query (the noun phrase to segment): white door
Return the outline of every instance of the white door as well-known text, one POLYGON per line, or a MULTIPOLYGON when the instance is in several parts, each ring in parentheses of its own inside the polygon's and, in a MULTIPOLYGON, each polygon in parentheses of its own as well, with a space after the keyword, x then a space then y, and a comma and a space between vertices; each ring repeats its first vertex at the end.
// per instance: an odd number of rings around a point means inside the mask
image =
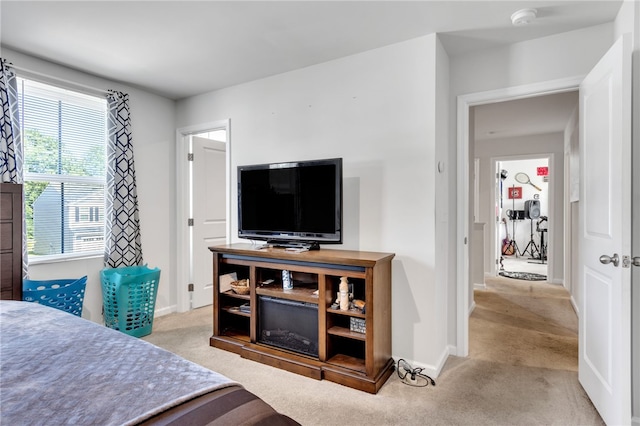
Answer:
POLYGON ((213 245, 224 244, 226 240, 226 214, 227 210, 226 201, 226 143, 200 137, 192 136, 192 143, 193 160, 192 165, 192 212, 193 224, 191 236, 193 293, 192 294, 192 309, 213 304, 212 255, 208 248, 213 245))
POLYGON ((630 267, 623 265, 622 256, 630 254, 631 216, 631 61, 630 40, 626 37, 618 40, 584 80, 580 87, 580 197, 579 201, 580 221, 579 246, 581 251, 578 262, 579 280, 582 290, 579 317, 579 380, 605 422, 611 425, 631 424, 631 372, 630 267), (600 259, 602 255, 619 258, 619 262, 602 263, 600 259))

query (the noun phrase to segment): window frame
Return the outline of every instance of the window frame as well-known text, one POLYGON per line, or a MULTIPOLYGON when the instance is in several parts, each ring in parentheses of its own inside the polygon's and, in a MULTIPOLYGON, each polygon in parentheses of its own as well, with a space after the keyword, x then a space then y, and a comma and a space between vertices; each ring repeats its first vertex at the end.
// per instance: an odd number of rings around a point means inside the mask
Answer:
MULTIPOLYGON (((92 97, 104 102, 104 134, 105 166, 103 176, 80 176, 68 174, 33 173, 26 170, 27 160, 26 156, 25 125, 21 115, 20 117, 20 127, 23 149, 23 158, 25 165, 23 169, 23 183, 32 182, 43 182, 78 185, 97 185, 103 187, 103 202, 99 210, 99 221, 90 220, 85 223, 90 224, 100 224, 103 228, 103 242, 106 241, 106 209, 107 187, 107 164, 108 158, 107 154, 108 140, 108 114, 109 108, 105 93, 97 90, 88 90, 69 82, 60 82, 56 79, 40 78, 42 76, 34 76, 29 73, 17 73, 17 82, 20 87, 23 80, 49 86, 55 90, 67 91, 82 96, 92 97)), ((43 255, 28 254, 28 264, 30 265, 87 259, 104 258, 104 245, 101 248, 89 251, 43 255)), ((25 102, 22 98, 23 88, 19 87, 21 102, 25 102)), ((19 108, 22 115, 24 108, 21 104, 19 108)), ((95 204, 89 208, 94 210, 95 204)), ((61 100, 65 101, 64 94, 61 100)))

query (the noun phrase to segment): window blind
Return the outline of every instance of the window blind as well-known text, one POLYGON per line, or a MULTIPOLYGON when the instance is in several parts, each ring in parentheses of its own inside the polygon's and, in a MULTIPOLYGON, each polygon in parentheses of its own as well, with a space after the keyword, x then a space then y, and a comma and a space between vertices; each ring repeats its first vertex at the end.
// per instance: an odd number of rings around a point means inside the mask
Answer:
POLYGON ((107 131, 106 127, 107 107, 106 99, 88 95, 26 79, 18 79, 21 127, 24 144, 24 166, 25 218, 27 233, 27 244, 30 260, 45 256, 75 256, 101 254, 104 249, 104 199, 107 131))

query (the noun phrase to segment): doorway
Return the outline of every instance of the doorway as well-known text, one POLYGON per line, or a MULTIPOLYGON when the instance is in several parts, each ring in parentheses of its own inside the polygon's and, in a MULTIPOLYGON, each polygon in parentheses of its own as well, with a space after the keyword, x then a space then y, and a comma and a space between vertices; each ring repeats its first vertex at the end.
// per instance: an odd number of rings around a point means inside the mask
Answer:
POLYGON ((497 265, 494 275, 500 275, 510 277, 531 277, 537 280, 546 280, 548 276, 549 246, 550 237, 549 233, 550 213, 553 209, 550 203, 553 199, 550 195, 550 191, 553 187, 550 183, 549 169, 550 157, 546 156, 535 158, 510 158, 503 160, 495 160, 494 165, 496 178, 495 182, 497 198, 494 208, 497 213, 496 217, 502 225, 497 227, 494 237, 497 250, 490 252, 494 254, 491 264, 497 265))
MULTIPOLYGON (((545 147, 538 143, 527 143, 524 149, 514 144, 503 145, 499 149, 491 145, 495 142, 483 142, 478 140, 485 138, 495 139, 499 136, 510 137, 506 132, 500 134, 501 129, 479 129, 477 123, 481 122, 474 107, 497 106, 498 104, 537 98, 543 98, 548 95, 576 92, 580 82, 580 78, 567 79, 459 96, 458 101, 458 118, 459 128, 457 145, 459 178, 457 191, 458 197, 458 228, 464 236, 471 236, 470 228, 474 201, 473 193, 468 189, 472 181, 469 176, 469 170, 474 170, 474 158, 484 156, 489 161, 493 159, 509 159, 527 152, 540 158, 543 154, 551 152, 558 158, 564 158, 564 148, 562 143, 554 148, 545 147), (478 155, 478 150, 484 147, 493 148, 493 152, 478 155)), ((470 245, 458 244, 458 263, 461 267, 458 281, 457 330, 456 355, 467 356, 469 349, 468 313, 473 305, 473 290, 469 274, 470 253, 473 248, 474 240, 470 237, 470 245)), ((557 169, 554 187, 559 190, 553 198, 561 197, 564 189, 564 175, 559 165, 564 161, 556 161, 550 156, 549 168, 551 173, 557 169)), ((551 226, 549 230, 560 243, 548 242, 549 250, 557 249, 560 259, 555 266, 561 275, 564 243, 564 233, 558 229, 555 233, 551 226)), ((486 218, 487 227, 485 237, 495 248, 498 221, 495 212, 490 218, 486 218)), ((491 198, 494 204, 496 196, 493 183, 486 198, 491 198)), ((566 222, 560 208, 557 220, 558 224, 566 222)), ((494 182, 496 176, 487 171, 487 178, 494 182)), ((564 209, 564 200, 560 198, 560 202, 553 203, 557 209, 559 203, 564 209)), ((553 270, 554 265, 550 263, 547 267, 550 274, 553 270)), ((505 114, 511 114, 515 109, 510 107, 505 114)), ((547 254, 548 260, 554 256, 550 250, 547 254)), ((509 119, 514 122, 517 118, 509 119)))
POLYGON ((181 312, 212 304, 213 300, 213 279, 209 246, 228 243, 230 234, 230 201, 230 131, 228 119, 198 126, 178 129, 177 134, 176 162, 177 178, 178 255, 177 274, 178 278, 177 311, 181 312))
MULTIPOLYGON (((535 93, 514 99, 491 99, 468 107, 472 119, 469 123, 469 151, 478 169, 474 184, 473 198, 475 222, 484 223, 484 242, 480 242, 484 255, 484 272, 491 276, 497 276, 504 267, 500 261, 525 260, 520 266, 527 266, 528 262, 544 264, 550 283, 567 285, 564 278, 565 217, 565 169, 567 162, 562 159, 567 156, 567 136, 570 123, 576 119, 578 95, 576 90, 564 90, 553 93, 535 93)), ((475 252, 481 247, 474 246, 475 252)))
POLYGON ((606 423, 629 423, 631 418, 631 338, 631 305, 629 296, 631 289, 631 274, 624 261, 630 259, 631 241, 631 203, 628 194, 632 194, 631 163, 631 128, 633 123, 631 110, 632 52, 631 37, 627 33, 618 39, 584 78, 575 78, 459 96, 458 101, 458 216, 458 229, 464 237, 457 242, 458 262, 463 271, 458 278, 457 328, 457 355, 468 356, 468 311, 470 306, 469 269, 470 206, 474 197, 469 191, 469 151, 473 149, 473 139, 469 128, 471 107, 498 100, 579 89, 580 116, 578 122, 580 135, 579 160, 579 221, 578 244, 570 248, 581 251, 575 256, 579 277, 579 380, 606 423), (618 268, 620 260, 619 253, 623 253, 622 267, 618 268))
POLYGON ((468 356, 468 319, 466 315, 470 300, 468 278, 469 248, 466 244, 470 223, 469 171, 470 167, 469 154, 474 142, 470 134, 470 107, 510 97, 525 97, 540 93, 559 92, 579 88, 580 116, 578 120, 579 132, 579 216, 578 248, 581 252, 578 258, 579 286, 579 380, 606 423, 629 423, 631 416, 631 350, 630 345, 631 305, 629 296, 631 285, 630 272, 624 261, 620 269, 618 253, 630 253, 631 211, 628 194, 632 194, 631 173, 631 68, 631 44, 629 34, 619 38, 585 77, 571 84, 566 80, 462 96, 458 100, 458 229, 465 237, 465 244, 458 243, 458 259, 464 273, 458 278, 458 324, 457 343, 461 344, 457 355, 468 356))
MULTIPOLYGON (((468 108, 472 118, 469 122, 469 152, 477 169, 472 199, 475 221, 485 224, 484 240, 472 238, 469 250, 475 252, 481 249, 484 253, 485 287, 489 284, 489 277, 505 276, 516 279, 520 286, 524 279, 564 285, 564 228, 572 223, 565 223, 565 160, 566 131, 577 109, 578 96, 576 90, 563 90, 552 93, 534 93, 515 99, 487 99, 468 108)), ((470 305, 475 306, 475 300, 469 300, 470 305)), ((469 296, 474 298, 474 292, 469 291, 469 296)))
POLYGON ((227 243, 227 202, 226 161, 227 133, 225 129, 216 129, 190 136, 191 154, 189 158, 190 166, 190 203, 191 212, 189 224, 189 239, 191 263, 189 292, 191 293, 191 309, 213 304, 213 280, 211 262, 212 255, 207 247, 227 243))

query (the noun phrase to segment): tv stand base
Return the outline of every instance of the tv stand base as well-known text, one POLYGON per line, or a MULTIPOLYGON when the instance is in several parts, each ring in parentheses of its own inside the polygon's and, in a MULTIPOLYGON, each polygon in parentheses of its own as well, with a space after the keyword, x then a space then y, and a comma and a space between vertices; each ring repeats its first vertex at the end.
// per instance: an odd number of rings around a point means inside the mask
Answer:
POLYGON ((253 244, 232 244, 210 247, 213 257, 213 332, 209 342, 211 346, 234 352, 245 358, 312 378, 327 380, 373 394, 377 393, 394 371, 394 363, 391 353, 391 283, 393 254, 323 248, 319 250, 296 253, 285 249, 257 250, 253 244), (281 327, 291 333, 305 336, 317 346, 317 350, 304 352, 292 347, 274 345, 262 337, 264 330, 281 327), (355 299, 365 302, 366 310, 340 310, 333 306, 334 298, 339 291, 343 278, 347 279, 355 299), (220 277, 234 272, 238 279, 249 279, 249 294, 240 294, 221 288, 220 277), (284 289, 280 280, 282 271, 289 271, 294 282, 293 288, 284 289), (248 312, 239 308, 249 305, 248 312), (316 312, 308 316, 308 309, 316 312), (317 330, 317 339, 311 330, 317 330), (273 302, 279 308, 274 310, 273 302))

